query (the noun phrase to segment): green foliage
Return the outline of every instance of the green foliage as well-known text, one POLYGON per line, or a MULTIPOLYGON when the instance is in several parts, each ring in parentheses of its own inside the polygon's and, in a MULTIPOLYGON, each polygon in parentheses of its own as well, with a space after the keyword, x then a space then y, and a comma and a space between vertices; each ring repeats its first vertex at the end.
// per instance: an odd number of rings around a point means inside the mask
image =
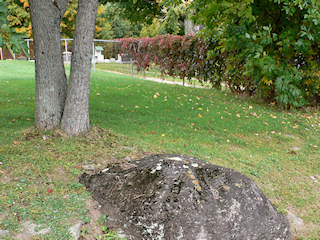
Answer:
POLYGON ((152 22, 154 17, 161 15, 161 11, 162 9, 159 3, 161 1, 151 0, 118 0, 105 0, 102 2, 114 3, 119 4, 120 8, 119 7, 120 10, 121 18, 124 18, 129 19, 134 22, 146 22, 149 24, 153 23, 152 22))
POLYGON ((118 233, 115 231, 110 230, 109 232, 107 228, 106 231, 102 230, 107 233, 102 234, 104 235, 99 236, 99 239, 104 240, 128 240, 125 238, 119 237, 118 233))
POLYGON ((300 107, 308 104, 319 103, 319 78, 318 74, 319 62, 320 16, 320 5, 319 1, 307 0, 294 1, 288 0, 254 0, 228 1, 196 0, 191 3, 195 13, 194 20, 205 27, 204 32, 205 36, 212 39, 215 43, 211 55, 219 69, 217 77, 225 79, 230 88, 234 91, 260 94, 264 99, 277 102, 285 107, 300 107))
POLYGON ((13 28, 10 28, 7 19, 7 17, 9 13, 7 5, 3 0, 0 0, 0 47, 4 47, 4 46, 9 50, 12 55, 15 53, 20 53, 22 50, 28 57, 27 44, 23 39, 27 37, 26 35, 21 33, 17 33, 13 28))
POLYGON ((77 10, 78 1, 76 0, 69 0, 67 8, 61 23, 61 32, 62 38, 73 38, 74 31, 75 29, 75 25, 77 10))
POLYGON ((28 0, 5 0, 8 6, 9 13, 10 13, 8 17, 7 17, 9 25, 10 28, 14 28, 16 32, 26 34, 30 39, 32 35, 32 32, 31 21, 30 16, 29 5, 28 0))
POLYGON ((121 16, 121 11, 122 11, 120 3, 108 3, 101 6, 101 12, 97 20, 100 24, 101 31, 98 37, 102 39, 114 39, 128 37, 135 37, 139 36, 142 26, 141 24, 132 21, 128 19, 121 16), (101 21, 98 20, 101 19, 101 21))
POLYGON ((152 24, 148 25, 149 24, 144 24, 142 28, 140 33, 140 37, 154 37, 160 34, 161 23, 160 19, 156 18, 154 18, 152 24))
POLYGON ((177 6, 172 6, 169 8, 163 8, 161 12, 163 16, 159 17, 155 17, 151 25, 145 25, 142 30, 140 34, 141 37, 154 37, 158 35, 163 35, 167 34, 176 35, 185 35, 185 31, 184 22, 187 17, 188 9, 186 5, 185 4, 181 4, 177 6))
MULTIPOLYGON (((129 37, 148 36, 153 36, 170 33, 183 35, 183 27, 182 20, 184 16, 184 7, 182 6, 171 8, 167 11, 162 8, 158 3, 146 3, 143 1, 116 1, 101 2, 98 9, 95 32, 95 38, 102 39, 113 39, 129 37), (158 18, 160 15, 163 19, 158 18), (135 10, 139 8, 139 12, 135 10)), ((29 5, 27 0, 2 0, 7 3, 9 10, 7 15, 9 14, 7 19, 9 28, 13 28, 18 33, 22 33, 27 34, 29 38, 32 38, 32 32, 29 5)), ((61 27, 61 32, 62 38, 73 38, 77 9, 77 0, 70 0, 68 3, 67 9, 62 20, 61 27)))
POLYGON ((168 10, 163 10, 163 11, 165 15, 164 19, 161 25, 160 32, 159 30, 160 35, 166 34, 179 35, 184 35, 184 20, 186 12, 186 8, 182 5, 176 7, 172 7, 168 10))
POLYGON ((113 32, 111 23, 107 21, 105 21, 101 27, 102 28, 98 36, 101 39, 108 39, 106 40, 114 39, 114 34, 113 32))
POLYGON ((184 3, 177 6, 165 7, 158 3, 162 1, 146 1, 142 0, 136 1, 123 1, 115 0, 113 1, 108 1, 108 3, 104 5, 105 9, 104 18, 112 25, 111 30, 113 38, 136 37, 153 37, 159 35, 169 34, 180 35, 184 35, 184 19, 186 18, 187 8, 184 3))

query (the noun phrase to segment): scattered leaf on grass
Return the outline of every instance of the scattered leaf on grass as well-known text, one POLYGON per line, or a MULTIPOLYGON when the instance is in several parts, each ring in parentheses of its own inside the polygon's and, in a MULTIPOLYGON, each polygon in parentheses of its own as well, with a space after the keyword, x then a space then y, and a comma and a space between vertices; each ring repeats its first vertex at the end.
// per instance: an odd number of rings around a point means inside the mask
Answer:
POLYGON ((296 152, 292 150, 293 151, 291 151, 287 154, 296 155, 297 155, 297 152, 296 152))

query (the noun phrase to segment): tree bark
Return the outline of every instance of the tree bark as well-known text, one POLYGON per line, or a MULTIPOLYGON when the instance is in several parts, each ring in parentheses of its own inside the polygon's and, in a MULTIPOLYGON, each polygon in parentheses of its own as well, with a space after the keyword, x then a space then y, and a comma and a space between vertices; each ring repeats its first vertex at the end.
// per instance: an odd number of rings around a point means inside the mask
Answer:
POLYGON ((67 88, 67 82, 63 60, 61 40, 60 25, 68 3, 68 0, 29 0, 33 32, 34 42, 36 77, 36 102, 35 123, 35 127, 42 130, 50 130, 59 126, 64 108, 67 88))
POLYGON ((78 7, 74 37, 74 42, 72 52, 71 69, 67 97, 65 104, 65 107, 61 123, 61 128, 69 135, 77 135, 86 132, 90 129, 89 108, 89 95, 90 85, 91 65, 92 55, 93 53, 92 48, 98 4, 98 0, 78 0, 78 7))

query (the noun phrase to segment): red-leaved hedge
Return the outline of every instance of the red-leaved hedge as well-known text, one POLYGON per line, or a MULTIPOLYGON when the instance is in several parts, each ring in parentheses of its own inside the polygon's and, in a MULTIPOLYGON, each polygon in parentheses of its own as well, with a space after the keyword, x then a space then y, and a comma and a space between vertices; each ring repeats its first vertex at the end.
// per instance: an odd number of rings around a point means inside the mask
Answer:
POLYGON ((151 38, 145 37, 140 39, 132 38, 127 38, 119 39, 121 52, 132 56, 139 71, 148 70, 152 65, 157 65, 163 75, 167 75, 184 79, 190 79, 195 78, 200 81, 210 81, 215 85, 213 62, 214 61, 207 58, 210 42, 193 35, 184 36, 162 35, 151 38))

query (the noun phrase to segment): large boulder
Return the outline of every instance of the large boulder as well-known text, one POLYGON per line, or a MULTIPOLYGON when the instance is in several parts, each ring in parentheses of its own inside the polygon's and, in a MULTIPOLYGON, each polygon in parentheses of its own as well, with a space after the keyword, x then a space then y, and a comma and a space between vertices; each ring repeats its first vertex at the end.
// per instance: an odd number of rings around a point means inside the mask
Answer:
POLYGON ((131 163, 112 166, 97 174, 91 175, 83 174, 79 181, 84 184, 101 206, 101 211, 109 216, 109 224, 121 229, 128 239, 203 240, 221 239, 230 240, 260 240, 291 239, 289 223, 283 214, 279 213, 254 182, 244 175, 234 170, 210 164, 193 157, 169 154, 153 155, 131 163))

